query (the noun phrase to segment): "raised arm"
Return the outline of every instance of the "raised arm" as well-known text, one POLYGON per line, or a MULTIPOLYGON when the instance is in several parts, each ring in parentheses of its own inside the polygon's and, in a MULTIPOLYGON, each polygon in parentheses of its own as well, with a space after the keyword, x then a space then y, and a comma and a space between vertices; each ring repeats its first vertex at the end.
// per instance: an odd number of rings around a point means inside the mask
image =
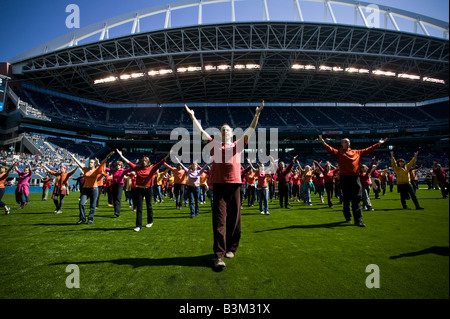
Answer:
POLYGON ((276 170, 276 162, 274 158, 270 155, 269 156, 270 161, 270 165, 266 170, 266 174, 273 174, 276 170))
POLYGON ((185 104, 185 108, 187 112, 190 116, 194 126, 196 130, 200 133, 203 140, 207 140, 207 141, 211 140, 211 136, 204 130, 203 129, 200 123, 196 118, 194 114, 194 111, 191 109, 185 104))
POLYGON ((100 161, 100 165, 105 164, 109 159, 115 152, 113 151, 109 153, 101 163, 100 161))
POLYGON ((416 162, 417 160, 418 152, 417 150, 414 154, 414 157, 412 159, 406 166, 407 169, 410 170, 416 162))
POLYGON ((395 172, 396 168, 397 170, 397 165, 394 155, 394 151, 390 151, 391 159, 391 165, 395 172))
POLYGON ((264 101, 262 101, 260 106, 256 108, 255 116, 254 117, 250 125, 244 133, 244 142, 248 144, 248 140, 252 134, 253 134, 258 122, 260 113, 264 107, 264 101))
POLYGON ((370 174, 372 174, 377 168, 381 162, 381 160, 378 160, 376 165, 372 165, 370 170, 370 174))
POLYGON ((75 156, 71 153, 68 153, 69 155, 82 170, 84 166, 77 158, 76 160, 75 156))
POLYGON ((337 159, 338 157, 338 150, 328 145, 323 138, 322 135, 318 135, 318 138, 319 140, 322 144, 326 150, 329 154, 337 159))
POLYGON ((130 161, 124 157, 122 151, 119 151, 117 148, 115 151, 126 164, 129 165, 130 163, 130 161))

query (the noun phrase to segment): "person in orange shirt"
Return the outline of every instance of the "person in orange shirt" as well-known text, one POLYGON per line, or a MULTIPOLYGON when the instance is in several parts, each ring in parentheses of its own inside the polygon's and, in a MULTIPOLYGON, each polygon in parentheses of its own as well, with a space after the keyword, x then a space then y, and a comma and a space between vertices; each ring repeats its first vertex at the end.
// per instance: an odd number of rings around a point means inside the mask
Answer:
POLYGON ((2 198, 5 192, 5 182, 9 175, 9 174, 14 167, 14 165, 13 165, 9 168, 8 168, 5 166, 0 167, 0 207, 2 207, 5 211, 6 214, 9 214, 10 210, 7 206, 2 200, 2 198))
MULTIPOLYGON (((100 172, 97 177, 96 184, 97 182, 98 194, 96 202, 96 208, 100 207, 99 206, 100 195, 103 194, 104 196, 105 192, 105 177, 109 176, 106 173, 106 167, 105 165, 105 169, 100 171, 100 172)), ((94 160, 96 160, 95 158, 94 160)), ((96 165, 98 165, 97 163, 96 165)))
POLYGON ((343 198, 343 213, 347 223, 351 223, 351 216, 350 205, 351 203, 354 221, 357 226, 365 227, 365 225, 362 221, 361 202, 362 198, 362 189, 359 177, 360 167, 360 158, 369 154, 386 142, 387 138, 381 140, 377 143, 365 149, 359 150, 354 150, 350 148, 350 140, 346 138, 341 140, 341 147, 339 150, 332 147, 327 144, 322 137, 322 135, 319 135, 319 139, 329 154, 338 160, 339 172, 339 180, 343 198))
POLYGON ((86 221, 85 212, 85 206, 88 198, 90 202, 90 209, 87 224, 92 224, 94 219, 98 194, 98 189, 97 182, 99 175, 105 172, 105 164, 110 157, 115 153, 111 151, 101 163, 97 167, 98 160, 90 159, 87 167, 82 164, 79 160, 75 158, 73 154, 69 153, 69 154, 79 167, 83 170, 85 179, 84 185, 81 194, 79 205, 80 218, 77 223, 78 225, 83 223, 86 221))
POLYGON ((64 197, 69 194, 68 185, 69 187, 68 181, 70 177, 76 172, 77 168, 76 168, 70 172, 67 172, 67 167, 62 165, 59 172, 52 171, 44 165, 42 166, 48 173, 57 177, 56 180, 52 196, 55 205, 55 209, 54 213, 58 214, 62 213, 62 209, 64 202, 64 197), (59 201, 57 200, 59 196, 59 201))
POLYGON ((246 174, 247 188, 248 207, 254 206, 254 203, 256 199, 256 183, 257 177, 256 173, 251 170, 246 174))
POLYGON ((177 165, 177 168, 172 167, 166 163, 164 163, 165 166, 172 171, 174 179, 174 193, 176 205, 176 208, 180 210, 182 209, 182 204, 184 197, 185 187, 187 176, 187 174, 180 164, 177 165))

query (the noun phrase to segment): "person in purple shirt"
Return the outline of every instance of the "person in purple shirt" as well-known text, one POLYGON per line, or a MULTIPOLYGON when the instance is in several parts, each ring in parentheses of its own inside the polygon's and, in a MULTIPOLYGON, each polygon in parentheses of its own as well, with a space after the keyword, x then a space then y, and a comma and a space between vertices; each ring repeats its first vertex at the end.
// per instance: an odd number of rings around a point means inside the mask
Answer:
POLYGON ((123 184, 125 175, 129 173, 132 169, 131 167, 124 170, 124 165, 122 161, 116 161, 114 165, 115 169, 105 168, 106 172, 112 175, 112 186, 111 184, 112 192, 112 196, 114 209, 114 213, 113 217, 117 218, 120 216, 121 202, 123 190, 123 184))
POLYGON ((189 167, 191 168, 186 168, 179 160, 175 155, 175 159, 186 172, 188 176, 187 187, 187 195, 189 199, 190 213, 192 219, 199 214, 199 205, 200 183, 200 176, 203 172, 209 165, 204 165, 200 170, 197 163, 195 162, 189 167), (195 208, 193 207, 195 203, 195 208))
POLYGON ((27 167, 23 169, 25 170, 21 171, 17 168, 17 166, 14 167, 19 176, 18 181, 17 187, 15 193, 16 198, 16 202, 20 205, 19 209, 22 209, 29 204, 29 187, 28 183, 32 175, 32 170, 31 165, 29 162, 27 167))

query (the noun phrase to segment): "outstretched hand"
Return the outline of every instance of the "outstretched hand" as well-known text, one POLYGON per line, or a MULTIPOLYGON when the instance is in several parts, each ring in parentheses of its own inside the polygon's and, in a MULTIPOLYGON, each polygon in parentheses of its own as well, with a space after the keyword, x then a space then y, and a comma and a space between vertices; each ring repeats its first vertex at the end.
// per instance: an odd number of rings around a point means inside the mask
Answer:
POLYGON ((256 108, 256 114, 258 117, 264 107, 264 100, 262 101, 260 106, 256 108))
POLYGON ((378 143, 381 145, 381 144, 385 143, 388 139, 389 138, 383 138, 385 139, 380 139, 378 143))
POLYGON ((191 117, 194 116, 194 111, 191 109, 185 104, 185 108, 188 113, 191 117))

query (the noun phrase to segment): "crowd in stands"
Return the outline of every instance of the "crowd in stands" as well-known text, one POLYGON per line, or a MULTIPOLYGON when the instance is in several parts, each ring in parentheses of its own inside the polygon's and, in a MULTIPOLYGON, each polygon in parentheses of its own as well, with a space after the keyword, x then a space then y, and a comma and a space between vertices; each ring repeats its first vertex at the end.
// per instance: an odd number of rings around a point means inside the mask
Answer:
MULTIPOLYGON (((261 127, 310 128, 330 128, 335 127, 361 129, 394 128, 401 126, 410 127, 421 126, 425 123, 430 124, 438 122, 448 117, 448 101, 432 105, 426 105, 418 107, 332 107, 328 106, 314 107, 276 107, 268 108, 266 114, 262 115, 259 123, 261 127)), ((171 128, 189 124, 189 118, 184 115, 182 107, 147 107, 107 108, 96 105, 54 96, 28 89, 24 89, 16 93, 28 106, 30 116, 57 121, 68 122, 90 126, 98 126, 124 128, 171 128)), ((198 117, 205 127, 217 127, 225 123, 232 123, 236 127, 244 127, 252 117, 253 108, 248 106, 243 107, 225 106, 223 107, 196 107, 198 117)))

